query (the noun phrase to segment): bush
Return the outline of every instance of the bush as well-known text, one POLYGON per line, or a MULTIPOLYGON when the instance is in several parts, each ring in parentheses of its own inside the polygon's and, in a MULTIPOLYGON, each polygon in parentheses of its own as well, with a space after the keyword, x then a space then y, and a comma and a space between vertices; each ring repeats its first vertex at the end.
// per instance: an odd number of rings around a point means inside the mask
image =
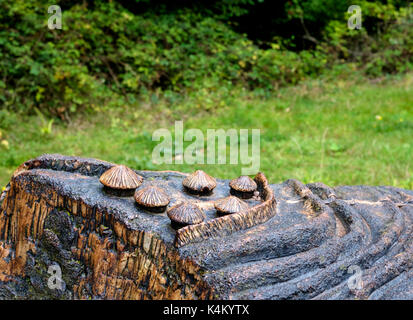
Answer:
POLYGON ((365 1, 361 1, 360 5, 362 9, 363 27, 361 30, 351 30, 337 20, 330 21, 325 29, 325 41, 320 45, 319 49, 329 57, 330 64, 334 64, 338 61, 355 62, 367 75, 376 77, 388 73, 393 73, 404 72, 412 68, 413 58, 413 25, 412 14, 408 7, 396 8, 392 1, 385 4, 365 1), (374 20, 374 24, 370 22, 374 20))
POLYGON ((309 47, 303 50, 291 50, 295 41, 288 38, 276 38, 266 47, 260 46, 246 35, 238 32, 233 19, 250 14, 256 6, 262 5, 263 1, 243 0, 233 1, 231 6, 221 1, 216 1, 174 6, 172 10, 166 10, 164 1, 137 1, 132 5, 122 1, 116 2, 94 1, 89 3, 76 1, 68 5, 60 0, 63 12, 63 30, 51 30, 47 29, 47 9, 49 4, 45 0, 0 2, 0 100, 5 108, 22 112, 33 112, 36 108, 44 113, 66 119, 73 113, 97 110, 103 105, 123 106, 135 97, 155 90, 181 92, 185 90, 201 90, 207 81, 219 86, 225 84, 241 85, 250 89, 260 88, 271 89, 288 84, 294 84, 306 77, 317 76, 328 66, 343 60, 357 63, 366 74, 375 76, 385 72, 401 72, 412 67, 412 26, 405 7, 394 6, 392 2, 380 4, 363 1, 362 6, 367 18, 379 21, 381 27, 377 30, 352 31, 347 29, 345 13, 337 9, 346 6, 346 0, 335 7, 329 0, 293 1, 285 2, 286 15, 291 21, 300 20, 313 23, 318 16, 322 21, 316 26, 323 29, 323 39, 319 39, 316 47, 309 47), (323 12, 330 7, 336 8, 331 19, 323 12), (138 4, 149 10, 140 11, 135 8, 138 4))

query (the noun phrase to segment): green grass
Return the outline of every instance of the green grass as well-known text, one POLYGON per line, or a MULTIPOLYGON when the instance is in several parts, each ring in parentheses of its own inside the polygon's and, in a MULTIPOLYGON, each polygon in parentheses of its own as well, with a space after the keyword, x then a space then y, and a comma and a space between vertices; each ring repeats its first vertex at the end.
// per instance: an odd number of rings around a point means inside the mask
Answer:
POLYGON ((6 184, 15 168, 23 162, 44 153, 58 153, 97 158, 124 164, 137 169, 170 169, 188 172, 200 167, 209 173, 222 178, 231 178, 239 175, 242 165, 156 165, 151 162, 152 149, 158 142, 152 142, 152 132, 158 128, 173 128, 175 120, 184 120, 185 129, 198 128, 205 133, 208 128, 261 129, 261 169, 273 184, 291 178, 296 178, 306 183, 320 181, 330 185, 350 185, 354 184, 389 185, 413 189, 413 74, 388 78, 381 82, 338 80, 333 81, 321 80, 307 82, 301 85, 279 90, 264 97, 256 93, 235 89, 224 94, 213 92, 204 92, 170 102, 164 98, 159 99, 155 96, 125 108, 114 109, 96 114, 83 116, 73 120, 71 124, 51 123, 40 116, 24 117, 3 112, 0 124, 3 139, 8 141, 9 149, 0 144, 0 185, 6 184))

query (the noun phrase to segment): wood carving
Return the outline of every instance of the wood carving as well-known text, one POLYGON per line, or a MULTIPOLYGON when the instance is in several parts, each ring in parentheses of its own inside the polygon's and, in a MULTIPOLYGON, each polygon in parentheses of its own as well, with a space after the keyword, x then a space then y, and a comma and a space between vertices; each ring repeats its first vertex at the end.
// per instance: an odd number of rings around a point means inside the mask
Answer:
POLYGON ((107 193, 99 180, 103 173, 115 165, 110 162, 57 155, 45 155, 22 164, 13 175, 9 185, 0 198, 0 299, 37 299, 41 298, 80 299, 364 299, 413 298, 413 191, 387 187, 347 186, 332 188, 319 183, 305 185, 295 179, 271 186, 261 172, 253 179, 257 187, 255 197, 244 196, 242 211, 221 216, 216 213, 215 204, 232 193, 229 181, 216 179, 216 186, 209 188, 209 194, 188 192, 182 183, 189 175, 171 171, 134 171, 143 178, 136 191, 152 186, 162 189, 170 200, 164 211, 154 213, 136 204, 134 197, 107 193), (194 203, 205 213, 204 221, 176 229, 172 228, 166 209, 183 202, 194 203), (48 286, 51 266, 59 266, 64 286, 57 289, 48 286), (355 266, 360 269, 361 288, 349 285, 350 271, 355 266))

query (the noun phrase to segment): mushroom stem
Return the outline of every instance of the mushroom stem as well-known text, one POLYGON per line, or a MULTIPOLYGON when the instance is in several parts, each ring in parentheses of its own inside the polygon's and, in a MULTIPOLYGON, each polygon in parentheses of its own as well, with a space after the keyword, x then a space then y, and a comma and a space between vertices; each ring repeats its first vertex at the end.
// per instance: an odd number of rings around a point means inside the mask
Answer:
POLYGON ((249 199, 253 197, 254 193, 254 191, 248 192, 244 192, 238 191, 234 189, 231 188, 230 190, 230 194, 237 197, 244 199, 249 199))
POLYGON ((153 213, 162 213, 166 210, 167 206, 151 207, 147 207, 143 205, 136 203, 136 206, 141 209, 153 213))
POLYGON ((105 186, 103 186, 103 188, 104 192, 110 195, 116 196, 119 197, 130 197, 134 195, 135 189, 115 189, 105 186))

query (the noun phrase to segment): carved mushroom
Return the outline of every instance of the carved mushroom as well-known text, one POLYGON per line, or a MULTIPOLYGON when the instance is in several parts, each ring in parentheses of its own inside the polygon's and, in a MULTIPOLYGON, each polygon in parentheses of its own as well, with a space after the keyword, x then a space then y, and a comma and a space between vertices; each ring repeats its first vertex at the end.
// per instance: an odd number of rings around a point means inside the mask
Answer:
POLYGON ((204 211, 195 204, 188 202, 182 202, 168 209, 167 214, 171 221, 171 225, 174 229, 178 229, 188 225, 197 224, 202 222, 206 217, 204 211))
POLYGON ((248 176, 240 176, 239 178, 231 180, 229 184, 231 188, 230 192, 234 195, 245 199, 251 198, 254 194, 254 191, 258 190, 257 189, 257 185, 255 181, 248 176))
POLYGON ((121 196, 132 196, 136 188, 138 188, 143 183, 143 178, 137 174, 129 168, 123 165, 115 165, 106 171, 101 175, 99 180, 104 186, 104 190, 109 193, 114 195, 121 196))
POLYGON ((230 196, 216 201, 214 205, 216 210, 219 215, 224 215, 236 213, 244 210, 248 209, 249 206, 242 200, 234 196, 230 196))
POLYGON ((201 170, 197 170, 189 176, 184 179, 183 181, 183 185, 186 189, 188 191, 191 193, 202 194, 207 194, 211 192, 216 186, 216 180, 201 170))
POLYGON ((148 186, 144 188, 136 191, 134 197, 135 201, 140 207, 144 208, 149 211, 156 212, 161 212, 165 211, 166 207, 169 203, 170 199, 164 190, 158 187, 154 186, 148 186))

